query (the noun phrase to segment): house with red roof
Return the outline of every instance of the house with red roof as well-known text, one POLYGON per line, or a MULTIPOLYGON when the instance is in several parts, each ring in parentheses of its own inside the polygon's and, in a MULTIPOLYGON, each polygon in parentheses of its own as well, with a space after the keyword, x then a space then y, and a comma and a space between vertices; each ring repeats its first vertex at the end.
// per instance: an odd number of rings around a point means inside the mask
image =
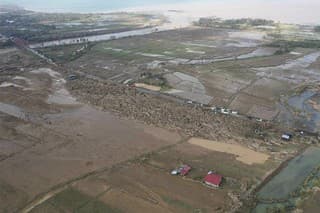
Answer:
POLYGON ((208 185, 209 186, 216 187, 220 187, 223 177, 222 176, 211 171, 210 171, 204 179, 204 183, 208 185))

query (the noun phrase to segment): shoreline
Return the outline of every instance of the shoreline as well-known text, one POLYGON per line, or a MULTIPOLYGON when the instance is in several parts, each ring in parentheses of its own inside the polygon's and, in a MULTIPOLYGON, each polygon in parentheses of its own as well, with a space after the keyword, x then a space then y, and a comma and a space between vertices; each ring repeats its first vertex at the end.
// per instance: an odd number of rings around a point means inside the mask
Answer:
POLYGON ((209 17, 219 17, 223 19, 237 19, 242 18, 265 19, 277 21, 283 23, 305 25, 316 25, 320 23, 320 15, 317 11, 317 8, 320 8, 320 3, 316 0, 309 0, 308 4, 307 4, 301 0, 294 0, 290 3, 286 2, 267 2, 259 0, 247 0, 244 2, 237 0, 231 0, 227 2, 215 1, 202 1, 187 1, 184 3, 162 3, 158 4, 148 3, 144 6, 138 6, 132 5, 124 6, 118 5, 110 6, 110 8, 102 9, 95 6, 91 7, 85 7, 86 5, 75 7, 69 5, 58 7, 59 6, 51 7, 32 7, 19 4, 18 7, 22 7, 30 11, 46 13, 71 13, 88 14, 111 13, 120 12, 141 13, 154 14, 165 13, 171 11, 182 11, 190 17, 192 18, 209 17), (301 19, 297 14, 296 8, 300 8, 299 14, 314 14, 311 16, 304 15, 301 19), (281 13, 277 11, 286 11, 281 13))

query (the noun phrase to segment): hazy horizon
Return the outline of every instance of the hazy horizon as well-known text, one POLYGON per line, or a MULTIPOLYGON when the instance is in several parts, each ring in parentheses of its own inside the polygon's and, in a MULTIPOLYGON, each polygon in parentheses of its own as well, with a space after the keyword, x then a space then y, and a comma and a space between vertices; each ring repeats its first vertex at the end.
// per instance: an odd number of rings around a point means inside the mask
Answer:
POLYGON ((223 18, 262 18, 291 23, 306 24, 320 24, 320 13, 318 12, 320 8, 320 1, 316 0, 277 0, 224 0, 226 1, 218 0, 165 0, 159 1, 149 0, 130 0, 114 2, 115 1, 97 0, 69 0, 67 1, 57 0, 53 2, 47 2, 39 0, 2 0, 2 3, 7 4, 15 4, 30 10, 48 12, 78 12, 85 13, 119 11, 119 10, 130 11, 138 11, 153 10, 151 11, 174 9, 183 10, 189 13, 190 15, 199 17, 206 16, 217 16, 223 18))

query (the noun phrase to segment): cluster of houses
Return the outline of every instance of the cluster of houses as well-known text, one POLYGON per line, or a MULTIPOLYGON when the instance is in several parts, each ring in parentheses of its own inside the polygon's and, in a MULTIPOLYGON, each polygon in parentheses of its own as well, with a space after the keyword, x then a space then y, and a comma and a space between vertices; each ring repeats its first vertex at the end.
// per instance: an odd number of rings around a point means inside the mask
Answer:
MULTIPOLYGON (((204 176, 203 182, 208 186, 217 188, 220 187, 223 179, 223 176, 212 171, 209 171, 205 177, 204 176)), ((181 165, 181 166, 171 171, 171 175, 174 175, 187 176, 190 171, 191 171, 192 167, 188 165, 181 165)))

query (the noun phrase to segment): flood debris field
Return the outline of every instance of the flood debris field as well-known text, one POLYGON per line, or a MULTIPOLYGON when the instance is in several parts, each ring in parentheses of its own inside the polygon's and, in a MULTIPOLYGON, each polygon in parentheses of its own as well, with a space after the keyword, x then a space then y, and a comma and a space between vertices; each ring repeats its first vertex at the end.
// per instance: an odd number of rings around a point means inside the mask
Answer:
MULTIPOLYGON (((295 156, 311 143, 317 146, 317 138, 306 135, 294 137, 290 142, 280 140, 281 135, 287 128, 270 121, 278 117, 280 106, 291 112, 291 107, 310 107, 317 112, 318 105, 316 85, 319 66, 319 54, 317 49, 297 47, 286 52, 272 42, 273 38, 268 32, 254 28, 241 30, 219 27, 192 26, 187 28, 95 43, 82 41, 77 44, 33 49, 55 63, 50 63, 32 52, 27 44, 0 48, 0 169, 0 188, 5 190, 0 195, 0 212, 151 212, 247 212, 255 208, 256 190, 266 179, 273 177, 280 165, 295 156), (202 181, 210 170, 224 176, 221 188, 208 188, 202 181), (269 120, 263 121, 235 116, 216 114, 211 109, 215 106, 234 109, 246 115, 269 120), (186 177, 170 175, 171 170, 185 164, 190 165, 192 169, 186 177), (306 82, 310 84, 302 106, 300 100, 296 100, 306 82)), ((162 17, 134 14, 121 13, 108 15, 67 15, 61 20, 72 19, 75 23, 84 17, 96 23, 87 28, 85 23, 72 24, 91 34, 102 16, 109 21, 132 22, 135 29, 141 27, 133 24, 146 19, 156 25, 164 23, 162 17)), ((22 38, 35 42, 55 38, 56 32, 50 31, 42 37, 22 38)), ((318 196, 309 194, 309 201, 295 206, 301 208, 314 208, 313 200, 318 196)), ((17 17, 17 24, 27 14, 5 13, 5 18, 17 17)), ((315 174, 312 170, 310 175, 301 177, 304 184, 314 180, 315 174)), ((299 182, 299 193, 310 189, 299 182)), ((43 14, 30 13, 30 17, 41 18, 43 14)), ((62 28, 73 36, 74 29, 62 28)), ((4 25, 12 30, 14 21, 4 25)), ((308 122, 314 122, 317 115, 313 114, 308 122)))
MULTIPOLYGON (((279 45, 273 36, 275 32, 271 30, 247 29, 241 30, 221 28, 206 28, 198 26, 179 30, 175 30, 104 42, 94 44, 81 54, 77 54, 77 50, 82 46, 50 47, 38 50, 57 62, 65 65, 75 70, 119 83, 135 82, 160 87, 159 91, 193 102, 232 109, 248 116, 269 120, 276 120, 291 126, 313 132, 318 130, 310 127, 317 118, 313 117, 312 124, 303 123, 305 117, 299 116, 290 120, 285 115, 294 109, 287 102, 291 95, 299 88, 315 85, 319 82, 319 50, 303 42, 293 44, 285 40, 283 44, 279 45), (282 48, 287 44, 289 48, 282 48), (297 127, 298 122, 303 124, 297 127)), ((284 34, 283 39, 288 39, 284 34)))
POLYGON ((0 81, 1 149, 0 167, 4 172, 0 176, 0 183, 5 192, 1 197, 1 211, 43 212, 68 211, 89 211, 139 212, 143 209, 151 209, 156 212, 215 211, 223 212, 241 205, 242 196, 258 184, 270 170, 274 169, 284 160, 300 149, 300 145, 296 141, 289 146, 281 143, 275 135, 280 134, 275 127, 236 118, 213 114, 198 107, 193 107, 149 94, 141 93, 135 88, 108 81, 90 79, 80 75, 77 80, 68 80, 68 71, 60 67, 52 66, 22 50, 7 53, 0 59, 3 64, 0 81), (232 139, 245 148, 270 155, 270 159, 249 165, 237 160, 237 154, 225 153, 221 150, 210 150, 188 143, 189 136, 211 139, 224 143, 232 139), (202 185, 202 179, 208 170, 214 170, 224 175, 226 181, 222 190, 213 190, 202 185), (170 170, 182 163, 189 163, 195 171, 185 180, 169 175, 170 170), (235 173, 235 168, 248 169, 255 172, 254 177, 248 177, 252 172, 235 173), (254 133, 257 128, 268 133, 264 139, 254 133), (225 158, 226 166, 216 163, 225 158), (175 156, 171 161, 169 156, 175 156))
MULTIPOLYGON (((1 195, 1 212, 14 212, 22 208, 38 196, 56 186, 95 171, 103 170, 147 152, 178 143, 182 137, 177 133, 154 127, 147 126, 140 122, 120 119, 116 116, 76 101, 65 88, 65 81, 61 74, 51 67, 44 64, 38 67, 26 68, 22 71, 18 68, 20 64, 15 61, 16 68, 10 71, 1 73, 1 82, 2 86, 0 90, 1 104, 0 103, 1 124, 0 128, 1 134, 1 142, 0 167, 8 172, 2 173, 0 180, 1 184, 7 191, 1 195), (13 84, 3 84, 4 80, 13 84)), ((24 52, 19 52, 4 56, 9 58, 19 54, 22 61, 30 60, 24 52)))

